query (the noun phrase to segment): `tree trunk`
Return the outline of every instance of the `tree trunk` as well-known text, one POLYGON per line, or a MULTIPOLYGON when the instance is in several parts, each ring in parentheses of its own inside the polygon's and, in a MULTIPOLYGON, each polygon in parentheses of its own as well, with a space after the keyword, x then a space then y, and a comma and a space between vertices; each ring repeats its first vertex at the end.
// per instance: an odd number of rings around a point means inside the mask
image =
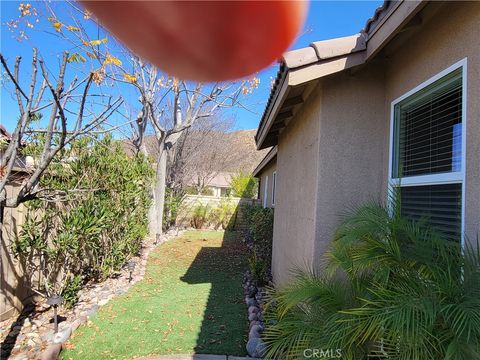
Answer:
POLYGON ((153 195, 154 201, 154 217, 155 241, 158 242, 161 240, 161 236, 163 231, 163 218, 165 199, 166 176, 167 164, 167 152, 163 143, 159 147, 159 152, 157 156, 156 173, 156 177, 154 187, 154 191, 153 195))

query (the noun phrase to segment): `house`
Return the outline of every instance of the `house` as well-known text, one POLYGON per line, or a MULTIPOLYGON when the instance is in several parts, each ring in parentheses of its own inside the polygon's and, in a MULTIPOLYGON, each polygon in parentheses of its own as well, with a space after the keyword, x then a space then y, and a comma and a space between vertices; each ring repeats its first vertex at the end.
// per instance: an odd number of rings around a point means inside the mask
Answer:
POLYGON ((397 188, 401 198, 402 213, 415 218, 427 216, 433 225, 464 246, 466 242, 477 238, 480 220, 480 2, 385 1, 358 35, 316 42, 305 48, 288 52, 284 56, 256 135, 258 149, 276 146, 276 170, 280 175, 276 180, 276 189, 272 272, 276 282, 280 284, 289 281, 291 269, 298 266, 318 266, 344 213, 354 206, 373 200, 386 201, 391 187, 397 188))
POLYGON ((185 180, 187 187, 192 190, 193 194, 197 194, 199 188, 205 194, 216 197, 222 197, 229 196, 231 192, 231 185, 230 185, 232 177, 236 174, 228 172, 215 172, 207 175, 210 175, 206 178, 202 178, 193 174, 185 180))
POLYGON ((252 175, 258 179, 258 199, 260 200, 260 204, 265 208, 268 207, 272 208, 275 207, 276 184, 277 180, 276 163, 277 152, 277 148, 273 147, 265 156, 254 170, 252 175))

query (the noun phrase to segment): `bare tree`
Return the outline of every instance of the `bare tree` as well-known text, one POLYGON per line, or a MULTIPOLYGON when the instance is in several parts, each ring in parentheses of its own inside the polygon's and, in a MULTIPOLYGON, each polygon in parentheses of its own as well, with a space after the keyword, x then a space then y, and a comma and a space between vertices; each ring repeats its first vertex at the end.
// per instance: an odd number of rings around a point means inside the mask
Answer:
MULTIPOLYGON (((169 160, 167 166, 167 186, 174 190, 182 190, 188 185, 195 185, 191 183, 206 184, 218 174, 231 166, 234 152, 228 145, 228 133, 232 131, 234 123, 232 120, 223 118, 219 116, 214 116, 198 120, 190 129, 184 132, 177 142, 176 146, 169 154, 169 160)), ((201 192, 205 186, 197 186, 197 191, 201 192)))
POLYGON ((155 234, 157 241, 162 233, 162 224, 166 184, 168 151, 175 147, 181 135, 195 123, 201 119, 212 117, 221 109, 228 107, 241 106, 240 97, 245 91, 246 81, 235 84, 223 84, 219 83, 211 85, 197 84, 192 84, 173 78, 166 79, 160 75, 155 67, 144 63, 138 58, 134 58, 133 76, 137 79, 134 83, 140 94, 141 111, 138 116, 137 143, 141 143, 147 124, 151 124, 154 131, 157 144, 156 165, 156 179, 153 192, 154 196, 155 216, 155 234))
MULTIPOLYGON (((103 31, 104 37, 100 35, 101 27, 97 26, 92 38, 84 23, 94 21, 90 14, 77 7, 76 3, 68 2, 73 10, 71 19, 60 19, 53 9, 54 3, 44 2, 47 13, 46 17, 52 28, 46 31, 60 38, 75 49, 68 59, 72 62, 88 64, 93 74, 94 82, 98 85, 106 84, 110 92, 116 87, 120 94, 126 86, 136 91, 138 103, 129 105, 138 110, 133 141, 139 151, 147 152, 143 141, 147 132, 154 132, 158 151, 155 155, 156 180, 153 191, 154 203, 154 214, 152 227, 157 240, 161 237, 166 181, 167 153, 176 146, 181 135, 197 121, 212 116, 225 108, 242 106, 240 101, 243 94, 247 94, 259 84, 259 79, 254 78, 233 83, 199 84, 182 81, 163 74, 154 66, 145 62, 111 39, 103 31)), ((21 17, 29 22, 26 30, 34 25, 28 19, 33 15, 32 21, 41 14, 29 8, 21 13, 21 17)), ((16 22, 13 27, 20 25, 16 22)))
POLYGON ((37 50, 33 48, 30 79, 26 87, 22 86, 23 81, 20 76, 21 57, 17 57, 12 71, 4 56, 0 53, 0 61, 14 87, 14 93, 18 104, 19 116, 15 129, 2 148, 0 155, 0 203, 2 207, 16 207, 21 203, 39 196, 45 189, 37 189, 40 178, 57 154, 76 138, 94 131, 119 108, 123 101, 120 97, 113 100, 110 96, 102 107, 98 102, 91 109, 86 106, 94 73, 90 73, 80 81, 76 77, 66 86, 65 77, 68 60, 68 52, 63 53, 58 73, 50 74, 43 60, 38 58, 37 50), (25 141, 32 134, 43 134, 43 149, 35 158, 27 177, 20 186, 18 193, 8 196, 5 188, 7 183, 11 178, 14 168, 22 154, 22 147, 25 141), (45 128, 32 128, 32 120, 44 112, 49 112, 48 120, 45 128), (38 88, 38 75, 39 69, 41 74, 41 82, 38 88), (68 121, 68 116, 74 117, 73 124, 68 121))

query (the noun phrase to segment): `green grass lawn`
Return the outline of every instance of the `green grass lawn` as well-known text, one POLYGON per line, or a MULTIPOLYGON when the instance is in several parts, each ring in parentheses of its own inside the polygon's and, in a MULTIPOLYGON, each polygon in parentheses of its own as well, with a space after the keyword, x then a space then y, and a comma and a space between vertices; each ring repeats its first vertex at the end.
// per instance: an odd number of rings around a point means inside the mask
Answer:
POLYGON ((112 300, 99 311, 86 326, 80 327, 66 345, 68 349, 62 352, 62 359, 125 359, 152 354, 179 354, 200 353, 238 355, 245 355, 245 347, 247 324, 246 314, 241 283, 246 266, 245 248, 235 232, 189 231, 178 238, 163 244, 150 254, 145 277, 142 281, 135 284, 127 293, 112 300))

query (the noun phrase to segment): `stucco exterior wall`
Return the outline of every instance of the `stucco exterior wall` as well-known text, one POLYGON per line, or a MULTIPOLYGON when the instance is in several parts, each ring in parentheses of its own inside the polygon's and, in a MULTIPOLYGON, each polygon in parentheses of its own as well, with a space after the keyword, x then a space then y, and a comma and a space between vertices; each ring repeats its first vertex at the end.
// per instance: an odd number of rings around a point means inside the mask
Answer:
POLYGON ((279 284, 286 282, 289 277, 289 270, 295 267, 311 266, 313 259, 314 242, 315 238, 316 204, 318 153, 318 135, 320 112, 321 87, 319 85, 312 93, 301 109, 280 135, 277 156, 277 169, 278 173, 277 186, 277 195, 274 219, 274 236, 272 266, 274 281, 279 284))
POLYGON ((366 65, 321 79, 319 84, 299 111, 280 135, 278 145, 277 168, 280 175, 277 182, 277 195, 274 226, 273 269, 274 280, 280 285, 289 280, 289 270, 296 266, 319 266, 343 214, 356 205, 369 201, 386 201, 388 182, 389 146, 391 102, 460 60, 467 58, 467 110, 465 204, 465 233, 468 239, 475 240, 479 234, 480 220, 480 2, 453 3, 435 4, 435 13, 425 19, 420 27, 411 29, 402 34, 404 41, 393 43, 366 65))
POLYGON ((319 266, 338 226, 346 212, 359 205, 369 201, 379 201, 383 196, 382 184, 387 172, 383 165, 388 153, 384 137, 388 127, 383 115, 384 99, 384 86, 383 67, 379 64, 371 64, 354 73, 345 72, 323 79, 322 108, 319 129, 318 169, 316 207, 316 218, 314 256, 315 265, 319 266))
MULTIPOLYGON (((273 177, 273 173, 276 172, 276 160, 272 160, 268 165, 264 167, 258 177, 260 182, 259 185, 259 193, 260 205, 264 206, 264 203, 268 207, 274 207, 274 204, 272 203, 273 177), (265 193, 265 187, 267 188, 265 193), (266 180, 268 176, 268 181, 266 180), (265 201, 266 198, 266 203, 265 201)), ((278 172, 276 177, 278 180, 278 172)))
MULTIPOLYGON (((475 240, 479 234, 480 222, 480 94, 480 2, 463 2, 461 3, 448 3, 442 6, 431 20, 425 23, 415 35, 395 51, 394 56, 390 56, 386 64, 386 97, 385 118, 390 120, 390 105, 392 101, 464 58, 467 58, 467 91, 463 93, 467 95, 466 150, 466 160, 465 233, 468 239, 475 240)), ((388 157, 383 166, 388 168, 388 157)), ((389 140, 388 131, 384 137, 389 140)))

